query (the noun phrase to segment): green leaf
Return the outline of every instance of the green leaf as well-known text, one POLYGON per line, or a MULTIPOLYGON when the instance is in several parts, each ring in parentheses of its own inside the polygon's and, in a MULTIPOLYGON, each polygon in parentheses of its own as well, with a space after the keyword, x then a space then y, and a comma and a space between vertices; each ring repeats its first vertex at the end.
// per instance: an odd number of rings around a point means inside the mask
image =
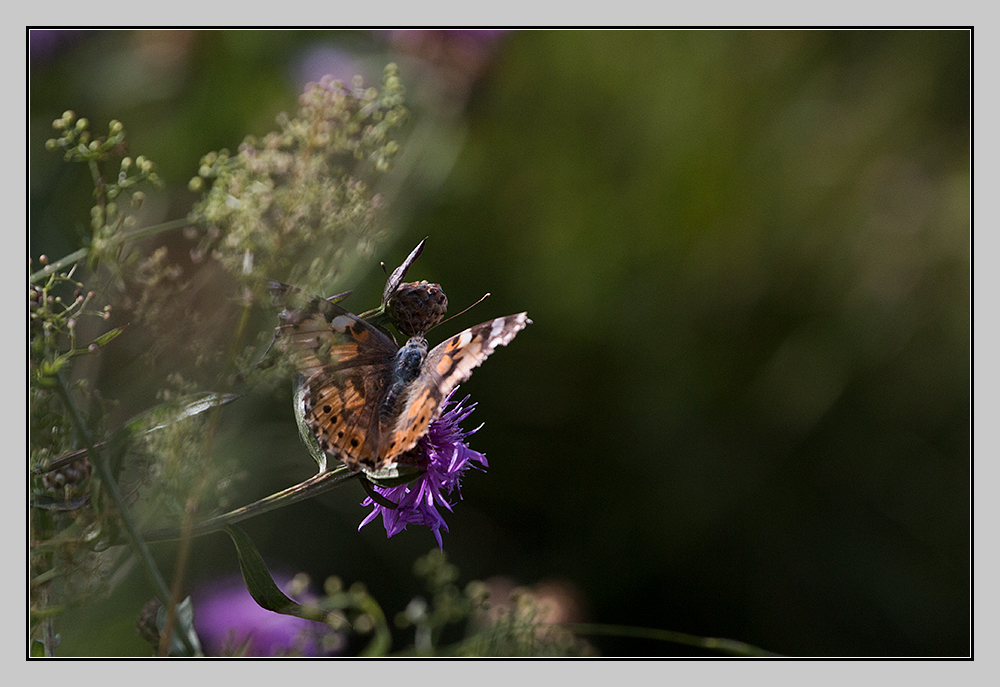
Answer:
POLYGON ((127 325, 125 325, 111 330, 95 339, 93 343, 97 344, 99 346, 103 346, 108 343, 122 333, 127 325))
POLYGON ((61 355, 52 361, 42 361, 39 367, 39 377, 51 378, 57 376, 58 372, 68 363, 71 356, 71 353, 61 355))
POLYGON ((232 539, 236 547, 241 571, 248 590, 257 604, 263 608, 277 613, 294 616, 318 622, 326 622, 329 614, 320 609, 299 604, 288 597, 278 588, 254 544, 243 531, 233 526, 227 526, 225 529, 232 539))
MULTIPOLYGON (((102 335, 93 341, 93 345, 97 345, 98 347, 102 347, 121 334, 125 330, 125 325, 114 329, 102 335)), ((87 348, 79 348, 68 351, 66 355, 70 357, 74 357, 91 354, 91 350, 88 346, 87 348)))

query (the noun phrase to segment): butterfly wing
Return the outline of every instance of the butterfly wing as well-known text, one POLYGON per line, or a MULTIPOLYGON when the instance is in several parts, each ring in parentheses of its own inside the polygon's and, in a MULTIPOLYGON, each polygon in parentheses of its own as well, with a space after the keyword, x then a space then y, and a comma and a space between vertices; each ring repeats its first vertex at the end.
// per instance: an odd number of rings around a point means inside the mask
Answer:
POLYGON ((428 353, 419 375, 407 389, 401 409, 390 430, 383 432, 381 452, 386 463, 390 463, 401 454, 413 448, 421 437, 427 432, 429 424, 439 414, 442 401, 459 384, 469 378, 474 368, 479 366, 498 346, 505 346, 531 321, 524 312, 479 324, 456 335, 437 346, 428 353))
POLYGON ((274 299, 287 307, 279 314, 278 342, 303 377, 303 416, 323 449, 355 470, 362 465, 374 468, 379 466, 380 427, 378 410, 386 392, 397 347, 384 333, 328 300, 306 295, 294 288, 273 281, 270 286, 274 299))

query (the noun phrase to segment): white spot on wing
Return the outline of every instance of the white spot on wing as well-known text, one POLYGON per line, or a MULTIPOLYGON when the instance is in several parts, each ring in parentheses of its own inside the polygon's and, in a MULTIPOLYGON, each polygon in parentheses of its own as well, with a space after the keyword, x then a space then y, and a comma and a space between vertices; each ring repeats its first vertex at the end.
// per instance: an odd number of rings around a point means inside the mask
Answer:
POLYGON ((338 331, 344 331, 352 325, 353 321, 351 318, 344 315, 341 315, 334 318, 330 323, 333 328, 338 331))
POLYGON ((500 336, 504 330, 504 318, 498 318, 493 321, 490 336, 490 347, 494 347, 500 344, 500 336))

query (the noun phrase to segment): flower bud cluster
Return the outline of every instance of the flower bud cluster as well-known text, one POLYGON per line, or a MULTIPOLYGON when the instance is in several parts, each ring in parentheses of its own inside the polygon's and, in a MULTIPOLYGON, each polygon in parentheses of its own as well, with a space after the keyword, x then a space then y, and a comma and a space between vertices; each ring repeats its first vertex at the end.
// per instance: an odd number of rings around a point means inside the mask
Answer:
POLYGON ((349 89, 329 77, 309 86, 299 99, 300 109, 294 118, 283 114, 276 119, 280 129, 259 137, 247 137, 235 154, 225 149, 204 156, 188 188, 205 194, 192 213, 192 220, 208 227, 196 252, 213 256, 235 275, 246 277, 244 266, 252 263, 256 272, 295 283, 306 289, 320 291, 351 252, 370 246, 377 237, 375 220, 381 201, 372 188, 373 182, 388 169, 399 148, 391 137, 406 119, 402 88, 394 64, 386 67, 382 89, 364 88, 358 77, 349 89))
POLYGON ((127 155, 126 133, 120 120, 110 120, 107 136, 93 137, 89 129, 89 121, 85 118, 76 118, 74 111, 67 111, 52 123, 59 135, 46 141, 46 148, 53 151, 62 150, 66 161, 87 164, 96 175, 95 182, 96 203, 91 210, 90 225, 93 233, 89 249, 91 265, 101 261, 109 265, 116 273, 120 272, 119 258, 125 238, 122 231, 136 227, 136 214, 145 199, 145 194, 136 187, 148 183, 156 187, 163 185, 152 161, 141 155, 134 158, 127 155), (114 166, 114 172, 105 173, 107 166, 114 166))

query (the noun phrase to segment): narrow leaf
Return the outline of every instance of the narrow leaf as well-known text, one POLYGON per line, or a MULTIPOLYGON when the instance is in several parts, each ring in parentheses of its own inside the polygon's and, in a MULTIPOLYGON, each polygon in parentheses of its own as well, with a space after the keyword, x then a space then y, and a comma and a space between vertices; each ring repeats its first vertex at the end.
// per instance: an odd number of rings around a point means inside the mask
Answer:
POLYGON ((225 528, 236 546, 240 568, 247 588, 255 602, 263 608, 277 613, 294 616, 318 622, 325 622, 329 614, 320 609, 301 605, 286 596, 275 583, 257 549, 247 535, 241 530, 232 525, 225 528))
POLYGON ((121 334, 127 325, 110 330, 93 341, 99 346, 103 346, 121 334))

